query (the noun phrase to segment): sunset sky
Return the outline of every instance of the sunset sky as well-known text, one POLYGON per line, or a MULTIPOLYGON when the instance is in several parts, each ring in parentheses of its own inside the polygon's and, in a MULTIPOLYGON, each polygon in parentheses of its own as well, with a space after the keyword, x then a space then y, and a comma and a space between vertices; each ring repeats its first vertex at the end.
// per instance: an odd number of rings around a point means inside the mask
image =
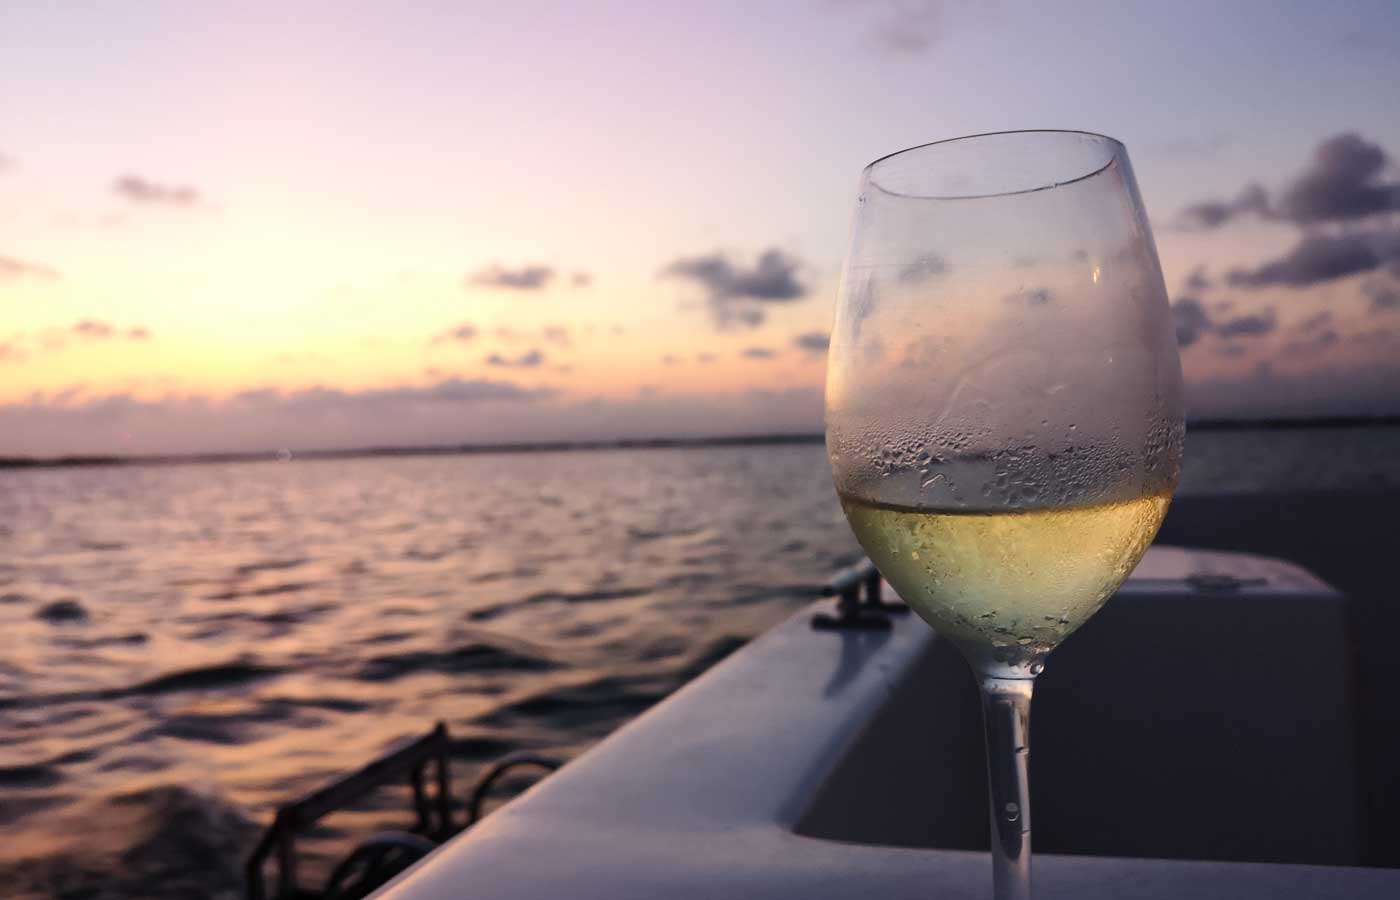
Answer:
POLYGON ((1395 3, 1054 3, 846 0, 767 2, 61 4, 0 0, 0 455, 173 452, 819 430, 825 342, 861 166, 888 152, 939 138, 1003 129, 1053 127, 1107 132, 1129 145, 1175 304, 1192 409, 1198 416, 1400 413, 1400 6, 1395 3))

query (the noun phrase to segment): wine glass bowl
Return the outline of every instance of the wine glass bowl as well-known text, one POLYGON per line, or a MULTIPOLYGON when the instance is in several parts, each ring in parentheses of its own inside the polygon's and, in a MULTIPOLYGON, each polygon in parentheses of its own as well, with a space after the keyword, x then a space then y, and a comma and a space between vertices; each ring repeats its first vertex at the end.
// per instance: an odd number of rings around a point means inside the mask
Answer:
POLYGON ((1179 475, 1183 438, 1181 377, 1174 330, 1157 255, 1125 148, 1112 138, 1080 132, 1034 131, 984 135, 924 145, 882 158, 865 169, 831 338, 826 397, 827 446, 835 484, 855 536, 901 597, 968 658, 984 689, 992 781, 994 838, 1001 827, 997 898, 1029 897, 1029 815, 1024 788, 1025 726, 1032 682, 1047 654, 1100 607, 1130 573, 1158 530, 1179 475), (1003 765, 1005 753, 1017 755, 1020 773, 1003 765))

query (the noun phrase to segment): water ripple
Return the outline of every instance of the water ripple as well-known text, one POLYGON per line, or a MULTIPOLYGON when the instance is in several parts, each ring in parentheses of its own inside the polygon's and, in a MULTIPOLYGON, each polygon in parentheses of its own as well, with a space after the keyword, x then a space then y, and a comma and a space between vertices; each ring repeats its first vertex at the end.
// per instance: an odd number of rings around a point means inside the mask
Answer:
MULTIPOLYGON (((515 749, 575 754, 786 614, 855 545, 837 516, 821 447, 640 451, 59 470, 0 473, 0 521, 8 528, 0 571, 0 625, 10 639, 0 666, 0 877, 6 896, 203 899, 239 895, 242 860, 276 806, 445 719, 454 735, 454 776, 464 786, 482 766, 515 749)), ((406 796, 389 790, 308 840, 310 880, 371 831, 400 823, 406 796)))

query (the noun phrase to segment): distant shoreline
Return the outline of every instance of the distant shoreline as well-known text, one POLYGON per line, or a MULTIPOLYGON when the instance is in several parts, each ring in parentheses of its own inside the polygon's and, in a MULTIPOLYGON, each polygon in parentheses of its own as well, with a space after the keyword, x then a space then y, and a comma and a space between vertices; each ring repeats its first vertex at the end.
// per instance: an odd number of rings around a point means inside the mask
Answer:
MULTIPOLYGON (((284 451, 158 455, 72 455, 53 457, 0 457, 0 469, 20 469, 267 462, 285 459, 322 460, 386 457, 442 456, 509 453, 560 452, 632 449, 672 449, 713 447, 815 444, 825 441, 822 433, 795 433, 698 437, 692 438, 664 438, 412 446, 392 446, 298 451, 289 455, 284 451)), ((1400 415, 1368 417, 1339 417, 1304 419, 1214 419, 1195 421, 1188 424, 1189 431, 1244 429, 1307 429, 1352 427, 1400 426, 1400 415)))

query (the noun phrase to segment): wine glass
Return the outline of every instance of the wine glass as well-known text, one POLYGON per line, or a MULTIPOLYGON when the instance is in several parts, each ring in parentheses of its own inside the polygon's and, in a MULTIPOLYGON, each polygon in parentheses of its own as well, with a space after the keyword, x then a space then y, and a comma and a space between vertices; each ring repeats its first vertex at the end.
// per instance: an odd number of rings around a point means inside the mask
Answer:
POLYGON ((1027 775, 1029 710, 1033 685, 1047 655, 1106 601, 1138 563, 1161 523, 1179 476, 1184 431, 1179 357, 1157 254, 1124 145, 1100 134, 1049 130, 994 133, 927 144, 881 158, 863 171, 851 247, 845 266, 830 347, 826 394, 826 443, 837 491, 857 540, 902 598, 967 658, 981 687, 990 784, 994 891, 997 900, 1026 900, 1030 895, 1030 817, 1027 775))

